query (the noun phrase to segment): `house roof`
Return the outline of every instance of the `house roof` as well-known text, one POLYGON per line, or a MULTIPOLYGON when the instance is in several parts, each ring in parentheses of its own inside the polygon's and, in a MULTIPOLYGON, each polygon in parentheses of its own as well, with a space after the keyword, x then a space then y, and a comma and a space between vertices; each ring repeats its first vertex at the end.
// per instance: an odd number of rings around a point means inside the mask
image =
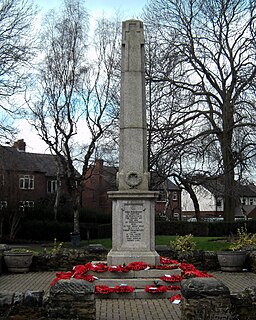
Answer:
POLYGON ((157 190, 166 189, 170 191, 180 191, 180 188, 170 180, 168 179, 169 178, 165 179, 157 174, 156 172, 152 173, 151 172, 150 187, 153 190, 157 190))
MULTIPOLYGON (((202 181, 201 185, 204 187, 217 197, 220 196, 220 197, 223 196, 224 192, 224 186, 223 179, 221 178, 217 178, 215 179, 206 179, 202 181)), ((240 197, 256 197, 256 186, 252 184, 245 185, 239 184, 240 183, 236 181, 236 187, 238 188, 238 192, 240 197)))
POLYGON ((223 196, 224 192, 224 187, 223 180, 218 178, 214 179, 207 179, 202 181, 201 185, 204 187, 213 194, 217 197, 219 196, 223 196))
POLYGON ((118 169, 112 166, 105 166, 104 164, 103 168, 102 177, 110 189, 111 190, 115 190, 117 189, 116 176, 118 169))
POLYGON ((0 169, 9 171, 30 172, 41 172, 48 176, 56 176, 57 168, 56 156, 49 154, 28 153, 23 151, 20 151, 13 147, 0 146, 0 169))
POLYGON ((256 197, 256 186, 252 184, 248 184, 250 185, 240 185, 240 196, 243 197, 243 196, 248 197, 256 197))
MULTIPOLYGON (((87 177, 85 180, 98 175, 101 177, 101 186, 103 189, 110 190, 117 190, 116 179, 116 174, 118 170, 118 168, 111 166, 103 165, 104 160, 100 159, 97 159, 95 163, 90 165, 87 171, 86 177, 87 177)), ((88 188, 93 190, 94 188, 95 187, 90 187, 89 183, 87 187, 88 188)))

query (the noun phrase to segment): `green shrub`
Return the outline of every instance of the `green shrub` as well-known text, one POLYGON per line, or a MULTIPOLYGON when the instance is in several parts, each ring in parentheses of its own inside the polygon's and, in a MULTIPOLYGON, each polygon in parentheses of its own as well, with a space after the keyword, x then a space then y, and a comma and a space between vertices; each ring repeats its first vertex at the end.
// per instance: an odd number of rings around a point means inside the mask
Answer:
POLYGON ((236 250, 240 250, 246 247, 252 246, 256 245, 256 235, 255 233, 253 234, 247 232, 247 228, 246 224, 242 227, 237 229, 238 240, 233 244, 230 247, 230 249, 234 251, 236 250))
POLYGON ((189 235, 181 236, 177 236, 175 240, 176 241, 170 241, 170 245, 171 249, 182 252, 186 252, 195 250, 196 246, 196 244, 193 240, 193 235, 191 234, 187 234, 189 235))

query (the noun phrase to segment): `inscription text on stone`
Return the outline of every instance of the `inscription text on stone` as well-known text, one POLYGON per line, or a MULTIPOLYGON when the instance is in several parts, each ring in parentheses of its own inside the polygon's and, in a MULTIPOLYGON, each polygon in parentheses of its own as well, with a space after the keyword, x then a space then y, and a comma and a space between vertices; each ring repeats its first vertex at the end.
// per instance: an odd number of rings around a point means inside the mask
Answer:
POLYGON ((145 209, 142 204, 124 204, 123 211, 123 238, 124 242, 139 242, 143 240, 144 224, 144 213, 145 209))

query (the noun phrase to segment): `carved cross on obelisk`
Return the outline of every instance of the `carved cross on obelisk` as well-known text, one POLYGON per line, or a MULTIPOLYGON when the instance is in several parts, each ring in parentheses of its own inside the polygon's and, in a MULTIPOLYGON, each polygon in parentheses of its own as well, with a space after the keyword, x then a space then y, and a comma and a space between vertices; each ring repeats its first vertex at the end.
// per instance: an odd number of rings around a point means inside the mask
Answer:
POLYGON ((155 200, 158 193, 148 190, 149 184, 146 123, 145 80, 144 51, 144 41, 143 22, 136 20, 123 21, 122 30, 122 58, 120 120, 120 144, 119 157, 118 190, 108 193, 113 202, 112 211, 112 249, 108 255, 108 264, 111 265, 125 264, 136 261, 143 261, 150 264, 155 265, 159 263, 159 256, 155 250, 155 200))
POLYGON ((148 165, 146 121, 145 81, 144 46, 143 22, 135 20, 128 20, 123 23, 122 52, 121 96, 120 115, 120 146, 118 184, 119 190, 125 190, 133 188, 140 190, 148 190, 149 182, 148 165))

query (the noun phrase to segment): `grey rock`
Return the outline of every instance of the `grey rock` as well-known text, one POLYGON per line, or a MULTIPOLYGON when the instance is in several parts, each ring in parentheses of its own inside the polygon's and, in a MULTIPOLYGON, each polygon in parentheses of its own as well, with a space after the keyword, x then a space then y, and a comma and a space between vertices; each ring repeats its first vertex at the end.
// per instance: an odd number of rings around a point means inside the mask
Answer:
POLYGON ((44 291, 31 291, 29 290, 25 292, 24 297, 24 305, 29 306, 35 307, 38 306, 42 306, 44 291))
POLYGON ((204 297, 214 297, 212 296, 225 297, 230 296, 230 292, 227 286, 225 285, 220 281, 214 278, 189 278, 191 279, 182 280, 181 285, 181 292, 185 299, 198 299, 204 297))
POLYGON ((0 307, 11 306, 13 302, 14 297, 14 293, 5 291, 1 292, 0 293, 0 307))
POLYGON ((86 294, 95 292, 95 288, 94 284, 93 284, 81 279, 71 279, 69 280, 60 280, 53 285, 50 289, 50 294, 57 294, 55 293, 62 294, 86 294))

